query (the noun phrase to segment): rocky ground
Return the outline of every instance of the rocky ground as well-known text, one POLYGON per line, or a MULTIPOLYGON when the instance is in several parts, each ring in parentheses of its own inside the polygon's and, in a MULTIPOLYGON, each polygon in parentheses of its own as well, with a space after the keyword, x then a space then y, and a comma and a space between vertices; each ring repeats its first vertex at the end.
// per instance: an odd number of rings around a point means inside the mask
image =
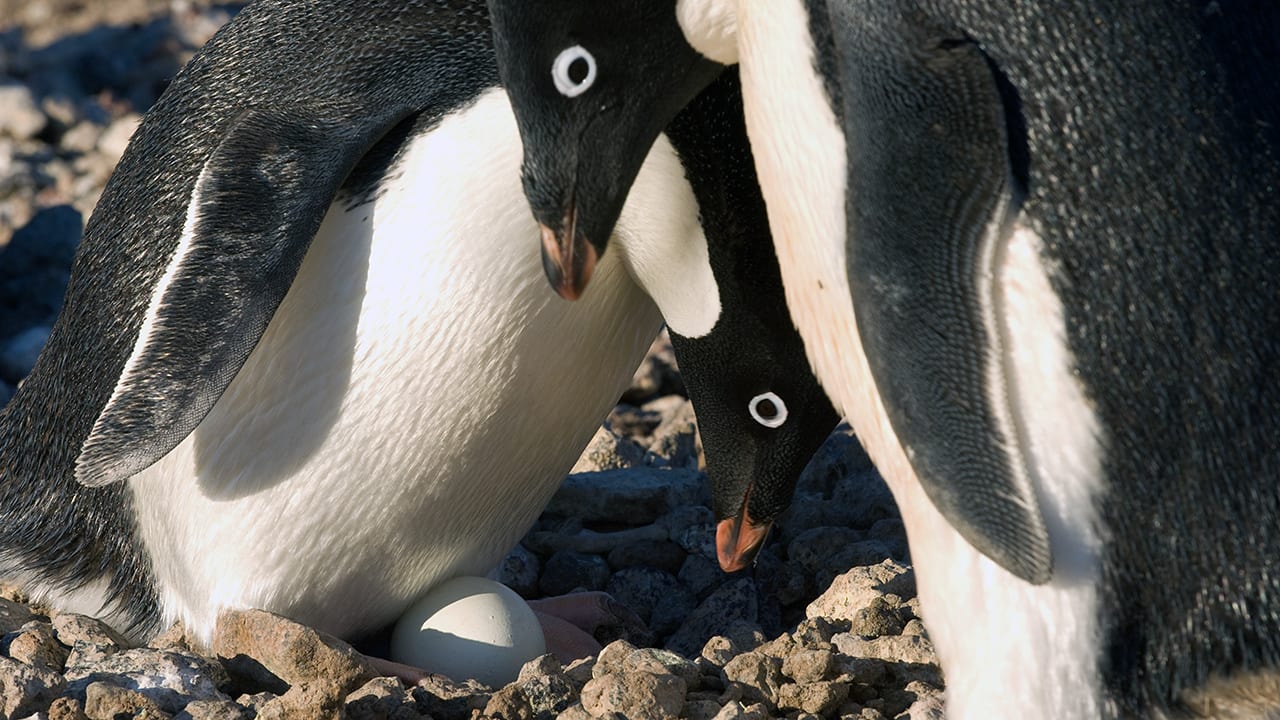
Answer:
MULTIPOLYGON (((178 627, 136 648, 93 619, 32 608, 13 590, 0 603, 0 718, 200 718, 437 718, 764 718, 768 717, 925 718, 939 714, 942 681, 920 619, 902 525, 890 496, 853 437, 838 430, 805 472, 794 506, 775 531, 753 570, 728 576, 714 562, 712 519, 693 418, 667 345, 660 338, 630 389, 539 521, 503 565, 501 579, 528 599, 583 589, 605 590, 637 612, 649 629, 609 643, 599 656, 563 667, 548 656, 527 665, 517 682, 491 689, 464 678, 431 678, 412 687, 376 674, 345 643, 266 613, 246 612, 228 617, 210 649, 192 649, 178 627)), ((33 363, 56 315, 81 228, 139 118, 190 54, 235 10, 227 6, 176 0, 0 0, 0 404, 6 400, 33 363)))

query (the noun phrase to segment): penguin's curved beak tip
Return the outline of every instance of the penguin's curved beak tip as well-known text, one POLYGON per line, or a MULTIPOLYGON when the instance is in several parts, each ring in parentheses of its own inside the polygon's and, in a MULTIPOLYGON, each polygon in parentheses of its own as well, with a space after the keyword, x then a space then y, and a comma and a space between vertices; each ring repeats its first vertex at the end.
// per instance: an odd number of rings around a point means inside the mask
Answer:
POLYGON ((582 295, 591 277, 598 258, 595 248, 577 231, 574 206, 570 205, 563 218, 559 233, 544 224, 540 224, 542 240, 542 259, 544 271, 551 285, 560 296, 568 300, 576 300, 582 295))
POLYGON ((741 570, 752 564, 758 552, 766 539, 772 523, 756 523, 749 517, 745 501, 741 512, 735 517, 723 520, 718 523, 716 531, 716 547, 719 563, 723 571, 729 573, 741 570))

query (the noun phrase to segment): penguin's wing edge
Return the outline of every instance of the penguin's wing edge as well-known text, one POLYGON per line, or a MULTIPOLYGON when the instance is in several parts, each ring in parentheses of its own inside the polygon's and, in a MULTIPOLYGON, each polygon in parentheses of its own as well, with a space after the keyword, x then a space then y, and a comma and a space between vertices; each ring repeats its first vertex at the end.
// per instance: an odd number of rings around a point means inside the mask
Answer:
POLYGON ((85 486, 100 486, 124 480, 156 462, 180 443, 204 419, 246 361, 287 292, 331 202, 368 141, 369 133, 304 109, 250 109, 241 114, 207 160, 195 184, 182 237, 168 267, 153 292, 138 339, 111 396, 96 420, 75 464, 76 479, 85 486))
POLYGON ((976 42, 956 30, 932 26, 886 2, 878 18, 860 5, 859 16, 838 25, 848 30, 839 37, 843 120, 849 152, 847 270, 857 323, 872 374, 893 427, 925 492, 949 523, 982 554, 1029 583, 1046 583, 1053 574, 1050 541, 1033 483, 1034 469, 1015 405, 1007 352, 1000 293, 1000 257, 1019 208, 1025 181, 1025 139, 1016 92, 976 42))

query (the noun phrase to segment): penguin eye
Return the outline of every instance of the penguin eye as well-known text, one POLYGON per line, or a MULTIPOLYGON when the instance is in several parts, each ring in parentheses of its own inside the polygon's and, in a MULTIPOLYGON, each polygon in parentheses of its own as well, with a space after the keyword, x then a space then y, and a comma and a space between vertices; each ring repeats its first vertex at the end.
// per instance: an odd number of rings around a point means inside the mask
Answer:
POLYGON ((553 64, 552 75, 557 90, 563 95, 570 98, 578 96, 592 86, 596 78, 597 69, 594 57, 580 45, 575 45, 562 51, 556 58, 553 64))
POLYGON ((788 415, 787 407, 781 398, 773 392, 766 392, 752 397, 748 409, 752 418, 761 425, 768 428, 778 428, 786 422, 788 415))

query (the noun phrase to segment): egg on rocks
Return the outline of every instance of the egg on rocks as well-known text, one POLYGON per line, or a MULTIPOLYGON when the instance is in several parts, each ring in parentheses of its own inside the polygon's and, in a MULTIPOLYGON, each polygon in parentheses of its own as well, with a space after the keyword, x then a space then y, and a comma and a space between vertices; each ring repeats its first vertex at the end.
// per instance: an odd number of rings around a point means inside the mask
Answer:
POLYGON ((492 687, 500 687, 516 679, 523 664, 546 653, 545 640, 537 616, 519 595, 504 585, 486 578, 464 576, 451 579, 437 586, 411 606, 396 624, 392 634, 390 652, 392 660, 448 676, 456 680, 475 679, 492 687))

